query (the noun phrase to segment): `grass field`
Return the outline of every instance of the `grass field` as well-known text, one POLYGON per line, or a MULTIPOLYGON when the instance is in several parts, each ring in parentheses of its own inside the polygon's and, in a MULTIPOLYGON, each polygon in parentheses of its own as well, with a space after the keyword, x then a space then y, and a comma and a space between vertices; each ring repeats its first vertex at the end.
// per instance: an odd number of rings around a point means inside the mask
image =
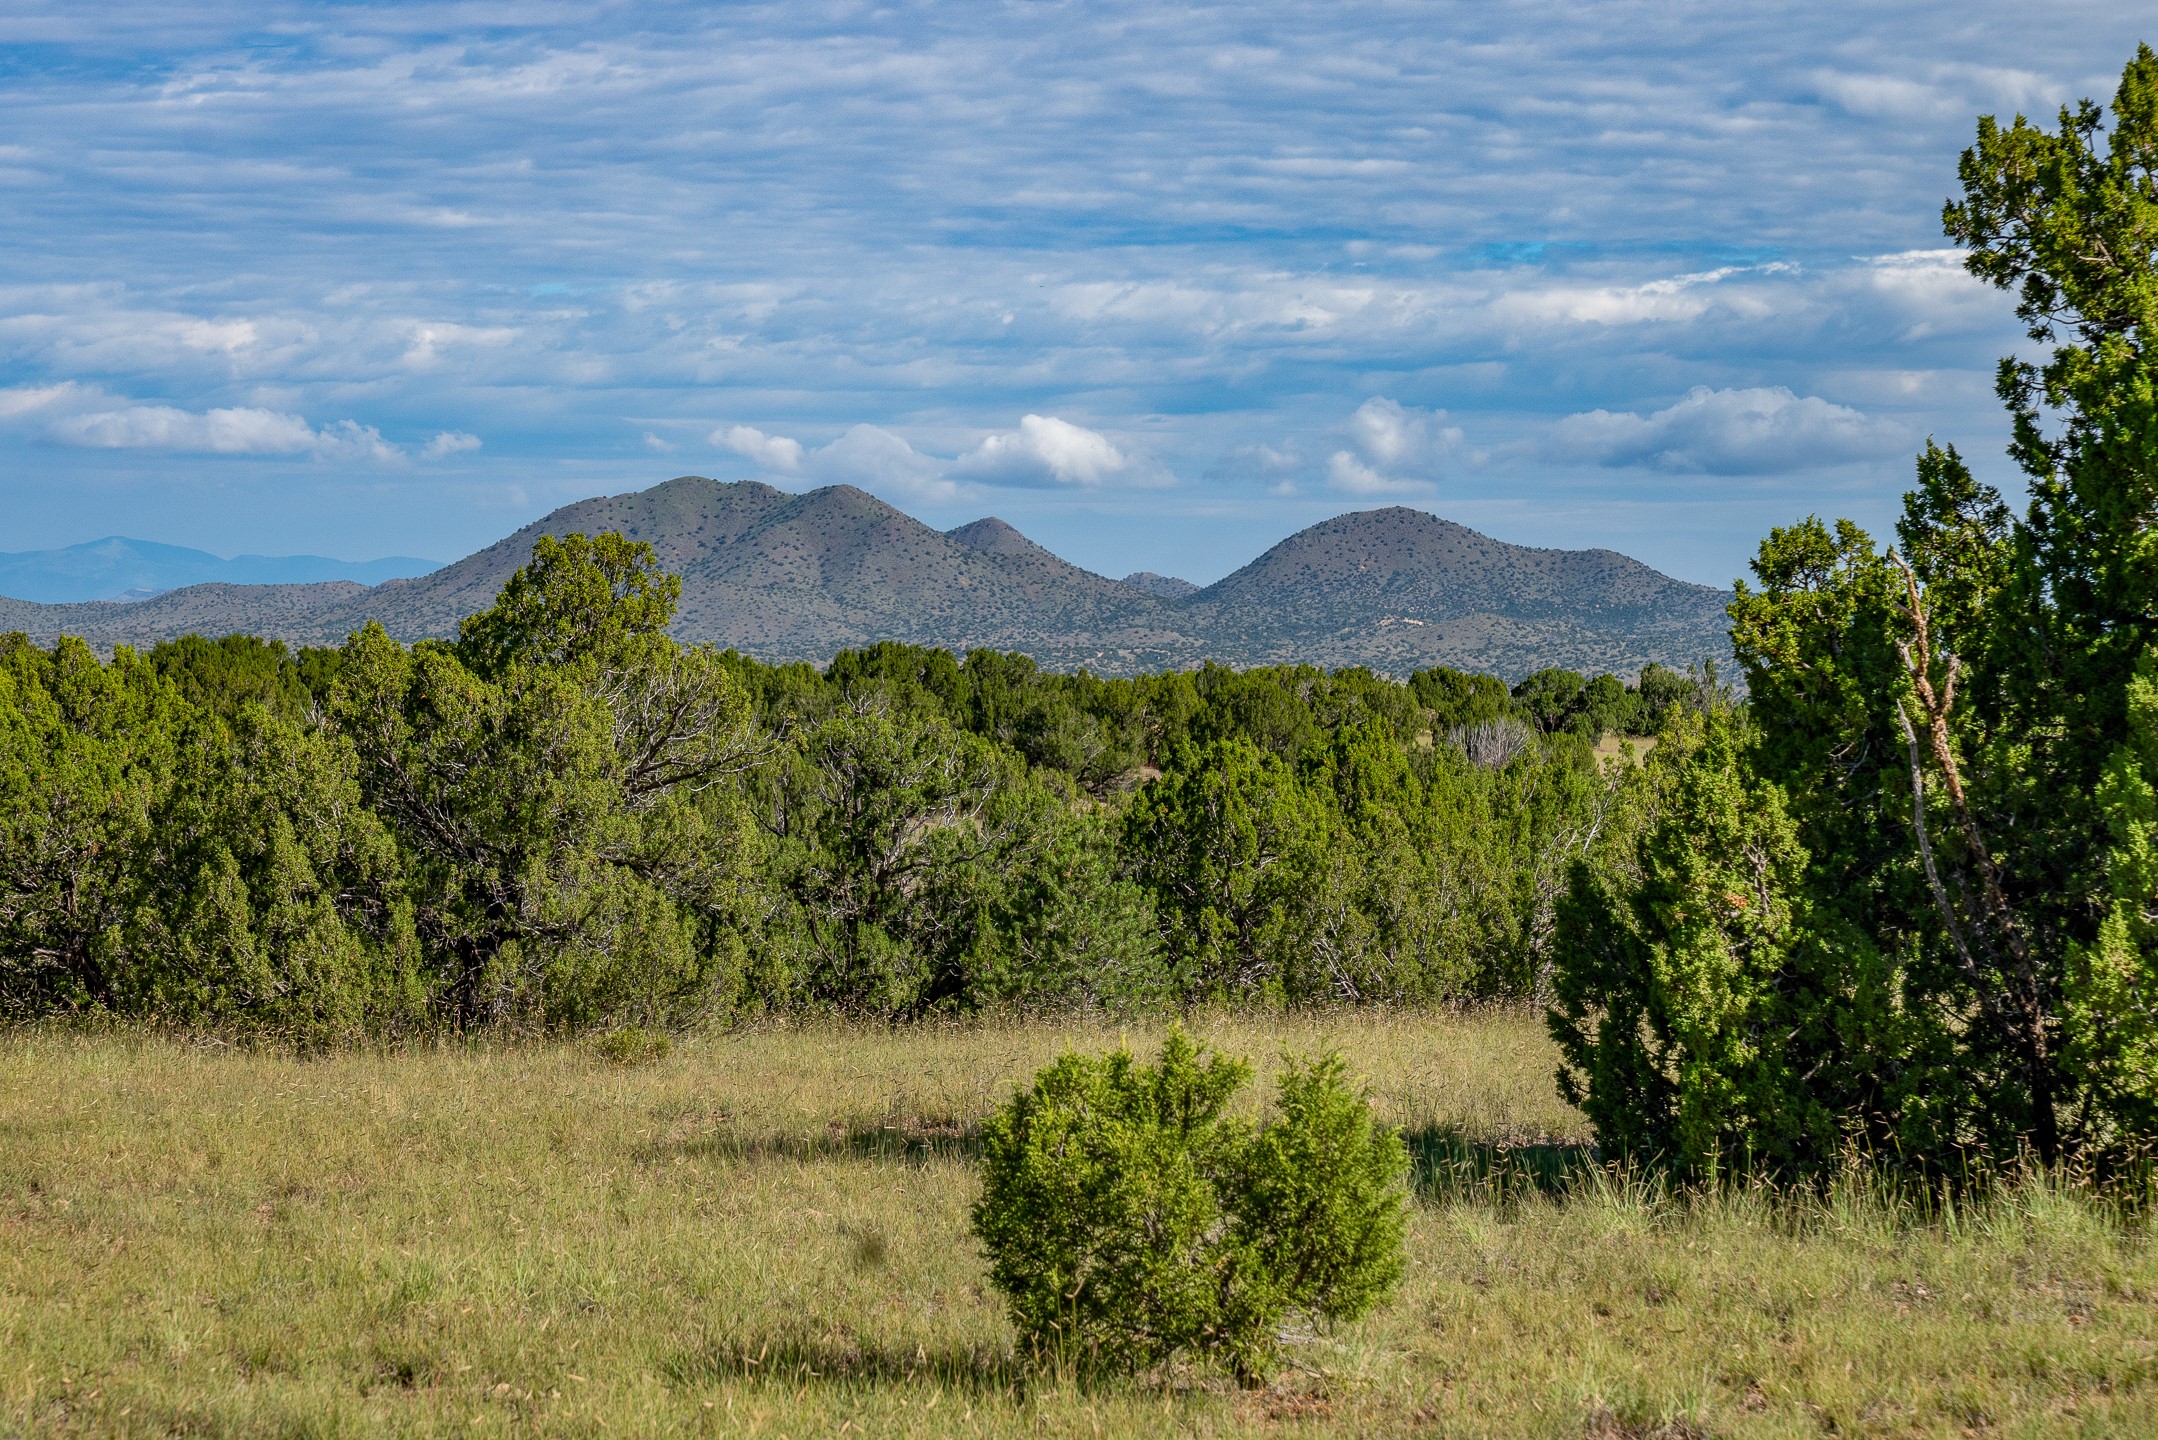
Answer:
POLYGON ((2033 1184, 1929 1221, 1854 1188, 1817 1204, 1742 1192, 1686 1203, 1587 1178, 1554 1196, 1475 1180, 1479 1157, 1555 1167, 1583 1140, 1579 1119, 1552 1097, 1550 1048, 1532 1016, 1497 1014, 1204 1022, 1204 1035, 1255 1058, 1338 1043, 1424 1156, 1404 1290, 1372 1321, 1292 1347, 1293 1366, 1263 1392, 1190 1376, 1090 1388, 1014 1364, 1008 1330, 967 1235, 972 1126, 1022 1078, 1065 1046, 1108 1047, 1116 1031, 1043 1025, 911 1030, 819 1028, 696 1038, 645 1066, 611 1065, 590 1046, 463 1048, 298 1059, 150 1039, 34 1032, 0 1036, 0 1435, 1021 1435, 1431 1434, 1568 1436, 2115 1435, 2158 1434, 2158 1263, 2142 1235, 2075 1193, 2033 1184))

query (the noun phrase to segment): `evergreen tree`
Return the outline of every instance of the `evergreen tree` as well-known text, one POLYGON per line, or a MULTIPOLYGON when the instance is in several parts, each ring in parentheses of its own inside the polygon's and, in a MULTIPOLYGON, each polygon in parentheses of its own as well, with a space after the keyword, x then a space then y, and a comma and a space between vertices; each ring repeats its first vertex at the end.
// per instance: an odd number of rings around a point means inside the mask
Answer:
POLYGON ((1560 953, 1559 1027, 1582 1099, 1619 1147, 1660 1150, 1681 1163, 1746 1153, 1794 1171, 1820 1168, 1854 1135, 1915 1163, 1954 1170, 1980 1156, 2123 1157, 2147 1139, 2152 1121, 2153 915, 2151 673, 2158 636, 2158 392, 2151 348, 2158 301, 2158 57, 2143 47, 2125 70, 2110 118, 2090 102, 2062 112, 2057 130, 1984 118, 1960 168, 1964 194, 1943 216, 1975 275, 2015 292, 2032 338, 2053 347, 2044 365, 2004 360, 1998 381, 2031 500, 2020 518, 1949 449, 1928 444, 1889 551, 1853 526, 1811 520, 1769 536, 1731 611, 1755 727, 1739 747, 1707 743, 1684 762, 1673 796, 1745 791, 1752 825, 1790 828, 1747 841, 1735 808, 1692 815, 1707 874, 1751 849, 1768 856, 1785 904, 1774 942, 1691 971, 1676 956, 1738 954, 1728 937, 1700 949, 1674 917, 1699 925, 1704 901, 1663 852, 1682 837, 1657 828, 1624 895, 1579 875, 1560 953), (1656 1007, 1709 1018, 1691 1042, 1643 1045, 1627 1015, 1657 1032, 1656 1007), (1756 1005, 1728 977, 1742 973, 1769 998, 1783 1059, 1753 1041, 1756 1005))

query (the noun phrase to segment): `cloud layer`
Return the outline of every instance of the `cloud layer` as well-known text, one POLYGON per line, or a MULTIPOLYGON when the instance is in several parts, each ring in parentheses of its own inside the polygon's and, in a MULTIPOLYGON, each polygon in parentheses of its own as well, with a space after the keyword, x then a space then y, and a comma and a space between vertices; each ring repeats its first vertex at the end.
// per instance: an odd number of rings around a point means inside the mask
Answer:
POLYGON ((231 548, 458 553, 563 500, 650 483, 686 466, 800 486, 846 478, 948 524, 992 505, 1052 545, 1101 568, 1211 574, 1341 504, 1401 497, 1538 544, 1612 543, 1698 578, 1728 578, 1764 527, 1818 506, 1880 520, 1906 476, 1911 438, 1934 432, 1986 457, 2002 434, 1987 377, 2017 335, 2006 299, 1975 284, 1941 243, 1936 216, 1975 115, 2108 95, 2140 18, 2092 0, 2037 11, 2000 0, 1756 9, 1575 3, 1351 7, 1301 0, 1246 6, 780 6, 492 7, 442 0, 387 6, 20 2, 0 18, 11 56, 1 180, 0 390, 61 395, 0 418, 0 498, 21 546, 106 534, 115 502, 152 538, 231 548), (1744 494, 1705 495, 1698 474, 1747 475, 1744 494))
MULTIPOLYGON (((0 390, 0 426, 27 430, 54 444, 94 450, 142 450, 181 455, 305 457, 320 461, 401 465, 411 458, 403 448, 386 441, 375 427, 347 419, 316 427, 299 415, 253 406, 221 407, 195 412, 170 405, 126 402, 93 387, 66 381, 56 385, 0 390)), ((463 432, 442 432, 417 450, 421 460, 435 460, 482 447, 479 437, 463 432)))
POLYGON ((1909 451, 1913 437, 1901 426, 1813 396, 1800 397, 1784 386, 1720 390, 1698 385, 1672 405, 1645 415, 1600 409, 1567 417, 1553 427, 1550 449, 1556 456, 1600 465, 1722 475, 1763 475, 1828 468, 1909 451))

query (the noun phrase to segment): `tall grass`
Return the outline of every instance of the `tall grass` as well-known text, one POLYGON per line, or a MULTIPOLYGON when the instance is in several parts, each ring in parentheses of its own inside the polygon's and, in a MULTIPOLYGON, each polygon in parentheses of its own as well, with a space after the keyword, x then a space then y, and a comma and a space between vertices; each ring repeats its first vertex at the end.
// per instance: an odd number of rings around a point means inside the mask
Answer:
POLYGON ((1736 1183, 1692 1193, 1593 1165, 1580 1119, 1552 1096, 1550 1050, 1533 1015, 1504 1013, 1203 1018, 1200 1033, 1259 1062, 1337 1044, 1370 1079, 1380 1111, 1416 1141, 1420 1176, 1408 1278, 1394 1304, 1363 1326, 1302 1340, 1279 1384, 1255 1393, 1181 1377, 1089 1388, 1021 1366, 966 1232, 976 1125, 1017 1083, 1064 1048, 1113 1046, 1118 1030, 1078 1020, 939 1028, 779 1027, 658 1046, 433 1047, 298 1059, 147 1036, 31 1031, 0 1037, 0 1434, 1111 1435, 1290 1433, 1519 1435, 2158 1434, 2158 1272, 2134 1193, 2032 1172, 1959 1196, 1891 1184, 1860 1167, 1817 1194, 1736 1183))

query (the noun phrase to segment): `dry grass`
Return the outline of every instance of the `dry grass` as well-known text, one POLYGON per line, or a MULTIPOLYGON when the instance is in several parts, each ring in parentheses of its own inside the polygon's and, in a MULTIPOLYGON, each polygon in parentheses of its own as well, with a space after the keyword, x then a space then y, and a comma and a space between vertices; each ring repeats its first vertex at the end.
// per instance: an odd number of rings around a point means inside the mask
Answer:
POLYGON ((1594 747, 1594 753, 1600 766, 1608 767, 1623 764, 1642 764, 1659 742, 1656 736, 1626 736, 1615 733, 1604 733, 1594 747))
MULTIPOLYGON (((1926 1224, 1854 1190, 1825 1205, 1745 1193, 1683 1204, 1610 1182, 1502 1199, 1490 1185, 1428 1184, 1411 1228, 1412 1274, 1394 1305, 1365 1325, 1295 1347, 1296 1367, 1264 1393, 1182 1379, 1090 1389, 1019 1366, 966 1234, 972 1125, 1017 1082, 1066 1045, 1113 1045, 1112 1030, 1040 1024, 904 1031, 834 1027, 694 1039, 643 1065, 613 1063, 591 1046, 452 1049, 300 1060, 136 1038, 27 1033, 0 1040, 0 1434, 1109 1435, 1296 1433, 1593 1436, 2158 1433, 2158 1266, 2141 1236, 2085 1198, 2035 1184, 1926 1224)), ((1549 1047, 1532 1017, 1504 1014, 1209 1022, 1205 1034, 1254 1057, 1338 1042, 1427 1155, 1480 1163, 1499 1145, 1548 1161, 1582 1138, 1578 1119, 1551 1096, 1549 1047)))

